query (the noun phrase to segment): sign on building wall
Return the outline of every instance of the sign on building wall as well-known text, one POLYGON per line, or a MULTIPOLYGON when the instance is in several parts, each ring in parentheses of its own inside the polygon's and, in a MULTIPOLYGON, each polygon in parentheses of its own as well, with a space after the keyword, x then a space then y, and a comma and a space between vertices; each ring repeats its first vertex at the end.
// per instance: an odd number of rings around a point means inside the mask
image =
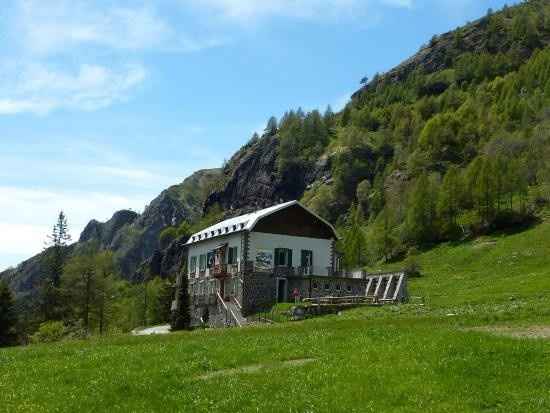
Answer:
POLYGON ((255 271, 263 271, 270 272, 273 268, 273 251, 269 250, 258 250, 256 255, 255 266, 255 271))

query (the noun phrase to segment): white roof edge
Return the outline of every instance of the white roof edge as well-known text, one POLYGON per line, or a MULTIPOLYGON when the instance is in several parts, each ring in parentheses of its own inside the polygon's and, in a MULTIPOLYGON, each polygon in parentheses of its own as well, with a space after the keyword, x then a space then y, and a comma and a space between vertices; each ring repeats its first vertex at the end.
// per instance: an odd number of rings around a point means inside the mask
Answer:
POLYGON ((252 231, 258 222, 262 219, 282 210, 295 205, 299 206, 322 222, 330 228, 334 235, 338 240, 338 235, 333 225, 303 205, 298 200, 293 200, 247 214, 227 219, 202 230, 192 235, 186 243, 186 245, 190 245, 199 242, 216 238, 220 236, 228 235, 244 231, 252 231), (232 229, 235 225, 237 228, 228 232, 224 232, 225 227, 232 229), (194 239, 199 236, 201 239, 194 239), (215 231, 214 235, 210 234, 215 231), (206 237, 202 236, 206 233, 206 237))

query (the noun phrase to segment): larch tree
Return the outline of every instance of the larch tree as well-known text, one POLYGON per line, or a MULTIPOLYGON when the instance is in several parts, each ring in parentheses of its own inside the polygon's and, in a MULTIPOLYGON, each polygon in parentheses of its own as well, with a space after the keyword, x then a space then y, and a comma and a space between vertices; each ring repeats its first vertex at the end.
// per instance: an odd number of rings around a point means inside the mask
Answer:
POLYGON ((15 308, 15 300, 13 294, 5 281, 0 281, 0 347, 7 346, 15 344, 17 337, 16 327, 17 323, 17 314, 15 308))
POLYGON ((348 223, 343 237, 344 261, 346 268, 351 269, 359 267, 365 264, 366 239, 363 227, 364 225, 364 217, 360 208, 359 208, 354 204, 352 204, 349 210, 348 217, 348 223))
POLYGON ((461 176, 459 168, 455 166, 451 166, 445 175, 440 190, 437 205, 437 211, 442 227, 442 232, 448 236, 453 234, 457 226, 457 217, 460 211, 460 200, 462 191, 461 176))
POLYGON ((436 218, 437 190, 427 174, 422 174, 417 180, 409 199, 406 223, 407 232, 410 239, 416 243, 422 244, 435 241, 436 237, 436 218))
POLYGON ((68 300, 73 316, 77 319, 82 320, 86 333, 90 333, 90 325, 92 310, 96 297, 96 271, 93 253, 89 252, 72 257, 67 263, 64 270, 63 279, 63 284, 64 292, 68 300))

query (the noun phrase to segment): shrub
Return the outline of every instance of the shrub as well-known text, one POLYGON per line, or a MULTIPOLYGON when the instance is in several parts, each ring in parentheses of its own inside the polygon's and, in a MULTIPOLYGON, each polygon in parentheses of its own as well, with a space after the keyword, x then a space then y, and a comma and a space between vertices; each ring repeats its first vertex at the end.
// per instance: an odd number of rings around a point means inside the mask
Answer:
POLYGON ((408 255, 404 262, 404 270, 407 276, 412 277, 421 277, 421 267, 417 255, 418 251, 414 248, 409 249, 408 255))
POLYGON ((66 332, 65 325, 60 321, 48 321, 41 324, 38 330, 35 334, 31 336, 31 342, 36 343, 49 343, 56 342, 62 340, 66 332))

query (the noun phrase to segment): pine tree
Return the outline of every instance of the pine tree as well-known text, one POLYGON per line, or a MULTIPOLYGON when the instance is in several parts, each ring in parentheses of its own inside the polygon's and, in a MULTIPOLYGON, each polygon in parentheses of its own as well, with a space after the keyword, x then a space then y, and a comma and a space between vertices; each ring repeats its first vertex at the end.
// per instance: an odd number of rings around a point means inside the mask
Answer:
POLYGON ((268 121, 267 125, 265 129, 264 133, 269 136, 273 136, 277 134, 278 130, 278 125, 277 118, 276 118, 272 116, 268 121))
POLYGON ((176 285, 176 294, 174 306, 171 317, 171 330, 178 330, 189 329, 191 324, 190 299, 188 289, 188 277, 185 270, 186 264, 184 263, 181 271, 177 278, 176 285))
POLYGON ((62 306, 60 290, 61 278, 64 266, 67 259, 67 248, 71 238, 68 232, 68 227, 67 218, 62 210, 58 216, 57 222, 53 227, 52 232, 48 237, 44 254, 45 263, 44 267, 46 271, 41 282, 42 310, 44 320, 56 320, 61 319, 63 310, 62 306))
POLYGON ((0 347, 15 344, 17 336, 16 332, 17 318, 15 307, 15 302, 14 297, 9 287, 6 282, 0 280, 0 347))
POLYGON ((329 135, 333 135, 335 133, 336 123, 336 117, 330 105, 328 105, 324 114, 323 119, 324 123, 329 135))

